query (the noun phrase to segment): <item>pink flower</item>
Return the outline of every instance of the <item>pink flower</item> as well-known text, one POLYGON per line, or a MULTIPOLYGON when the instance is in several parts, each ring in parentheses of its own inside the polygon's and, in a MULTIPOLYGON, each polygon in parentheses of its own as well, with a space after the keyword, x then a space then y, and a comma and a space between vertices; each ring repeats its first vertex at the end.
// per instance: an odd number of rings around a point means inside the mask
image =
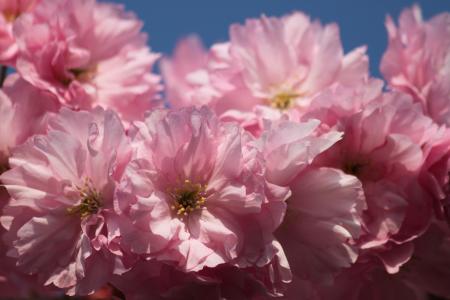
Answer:
POLYGON ((5 65, 14 65, 17 53, 18 48, 16 42, 13 32, 13 26, 19 16, 24 13, 31 11, 39 0, 5 0, 0 2, 0 64, 5 65))
POLYGON ((263 114, 278 119, 281 113, 293 108, 303 110, 308 107, 311 98, 333 84, 352 85, 367 77, 368 60, 365 54, 365 47, 358 48, 344 56, 339 36, 339 30, 336 24, 322 26, 319 22, 310 20, 306 15, 297 12, 280 18, 272 18, 263 16, 259 19, 250 19, 243 25, 235 24, 230 27, 230 43, 215 44, 208 53, 202 52, 201 60, 195 59, 197 63, 186 72, 182 72, 184 66, 191 62, 191 58, 184 54, 187 50, 200 52, 193 45, 189 48, 186 43, 181 45, 171 65, 173 69, 179 70, 177 77, 172 76, 168 78, 171 86, 176 81, 177 86, 190 87, 182 101, 174 100, 174 105, 208 105, 219 115, 225 114, 224 118, 241 123, 244 128, 254 132, 260 132, 262 120, 261 110, 256 107, 263 105, 265 110, 273 110, 263 114))
POLYGON ((135 123, 133 141, 136 148, 134 159, 127 168, 117 193, 115 202, 117 211, 129 219, 129 223, 121 228, 123 244, 128 246, 133 253, 149 255, 158 259, 172 261, 184 271, 194 271, 227 263, 241 266, 262 266, 270 262, 276 251, 272 244, 273 238, 272 234, 284 217, 285 201, 289 194, 289 189, 266 183, 264 162, 251 137, 234 124, 223 124, 204 106, 201 110, 193 108, 170 112, 159 110, 150 113, 144 123, 135 123))
MULTIPOLYGON (((32 276, 22 273, 16 268, 14 259, 7 256, 7 247, 0 238, 0 294, 4 300, 5 298, 12 299, 26 299, 33 296, 48 297, 56 297, 59 293, 54 289, 44 287, 38 283, 37 276, 32 276)), ((0 187, 0 211, 9 199, 9 195, 4 187, 0 187)), ((0 235, 1 237, 6 231, 0 226, 0 235)))
MULTIPOLYGON (((450 296, 448 284, 449 256, 450 247, 449 232, 447 224, 434 222, 423 235, 414 241, 414 253, 409 261, 398 270, 396 274, 389 274, 376 257, 363 255, 358 260, 351 268, 346 269, 338 275, 332 285, 315 286, 315 292, 318 294, 317 298, 306 298, 311 299, 331 300, 348 299, 362 300, 369 299, 400 299, 427 300, 431 294, 445 298, 450 296)), ((411 257, 412 250, 407 250, 405 244, 395 246, 396 255, 408 252, 411 257)), ((390 258, 396 258, 389 254, 390 258)))
POLYGON ((450 278, 450 231, 448 225, 444 222, 433 222, 425 234, 419 238, 414 243, 415 250, 413 256, 408 264, 404 268, 405 277, 416 286, 419 286, 431 294, 445 298, 450 297, 450 287, 448 284, 448 278, 450 278))
MULTIPOLYGON (((57 102, 50 96, 36 89, 15 75, 12 75, 7 78, 3 88, 0 92, 0 118, 3 122, 0 128, 0 174, 8 170, 9 166, 8 160, 12 153, 13 149, 24 142, 27 138, 34 134, 44 132, 46 126, 47 112, 55 112, 58 108, 57 102)), ((41 290, 36 282, 36 278, 22 274, 16 270, 14 259, 6 257, 6 246, 0 240, 0 294, 11 297, 22 296, 27 296, 33 291, 41 290)), ((0 212, 9 200, 9 195, 3 187, 0 187, 0 212)), ((0 236, 4 233, 3 228, 0 228, 0 236)))
POLYGON ((362 233, 361 224, 362 211, 365 207, 364 196, 362 192, 361 184, 355 177, 345 174, 339 170, 328 168, 320 168, 305 171, 290 184, 293 196, 288 203, 287 215, 276 235, 285 249, 293 273, 301 278, 316 282, 332 282, 332 276, 336 274, 343 268, 348 267, 355 262, 359 252, 354 241, 358 239, 362 233))
POLYGON ((121 257, 122 253, 118 245, 117 219, 112 208, 112 199, 116 182, 120 177, 130 155, 127 139, 120 120, 113 112, 98 108, 90 112, 74 112, 63 108, 58 116, 51 119, 46 135, 34 135, 23 145, 15 149, 10 160, 10 169, 0 177, 11 196, 10 200, 3 210, 2 225, 8 231, 4 239, 10 248, 8 255, 16 259, 18 267, 28 274, 37 274, 42 282, 66 289, 69 295, 90 293, 104 284, 113 271, 119 271, 123 269, 121 257))
POLYGON ((301 13, 294 13, 280 18, 269 18, 264 16, 259 19, 250 19, 243 25, 233 24, 230 29, 230 55, 237 71, 242 78, 244 84, 243 88, 249 91, 252 96, 252 106, 259 104, 268 105, 281 110, 296 106, 303 107, 308 106, 310 97, 336 82, 351 84, 358 81, 367 76, 367 58, 364 54, 365 48, 359 48, 345 57, 339 37, 339 30, 336 24, 323 26, 317 21, 311 22, 308 16, 301 13))
POLYGON ((395 273, 410 258, 412 250, 405 259, 403 254, 396 257, 397 245, 405 243, 420 236, 426 229, 432 217, 432 199, 420 183, 420 174, 428 154, 433 147, 435 136, 440 134, 441 130, 431 119, 425 116, 419 104, 414 104, 410 96, 402 93, 376 93, 373 85, 369 84, 366 89, 345 91, 337 89, 335 101, 329 101, 334 92, 326 93, 314 100, 312 106, 317 110, 309 115, 322 119, 324 123, 344 132, 343 139, 325 152, 316 160, 317 165, 340 169, 346 173, 357 177, 362 184, 367 203, 367 208, 363 215, 364 232, 358 242, 361 249, 366 249, 382 259, 388 272, 395 273), (384 258, 390 255, 394 257, 384 258))
POLYGON ((392 275, 385 272, 385 270, 376 263, 369 261, 364 263, 358 263, 354 265, 340 274, 333 285, 329 286, 322 286, 318 288, 321 300, 338 300, 342 299, 361 300, 372 299, 395 300, 399 299, 418 300, 428 300, 428 296, 421 286, 414 285, 400 274, 392 275))
MULTIPOLYGON (((36 133, 45 132, 46 116, 46 112, 56 111, 58 107, 56 102, 52 97, 37 90, 17 76, 12 75, 7 78, 2 91, 0 91, 0 118, 3 122, 0 128, 0 174, 9 169, 8 160, 14 148, 21 144, 30 136, 36 133)), ((15 260, 6 256, 7 248, 5 244, 0 240, 0 295, 7 297, 28 297, 33 293, 37 295, 47 295, 50 289, 45 289, 38 284, 36 276, 29 276, 18 271, 15 267, 15 260)), ((0 212, 9 200, 9 196, 4 187, 0 187, 0 212)), ((0 236, 6 232, 0 226, 0 236)))
POLYGON ((31 135, 45 131, 46 113, 57 111, 58 105, 55 99, 51 96, 34 88, 16 75, 10 75, 7 79, 2 90, 0 92, 0 118, 2 121, 2 126, 0 126, 0 174, 7 169, 8 159, 13 148, 21 144, 31 135))
POLYGON ((215 300, 217 296, 216 286, 213 282, 209 282, 195 273, 185 273, 171 266, 154 260, 148 261, 140 261, 128 272, 120 276, 114 276, 111 283, 123 293, 127 300, 147 300, 170 299, 193 299, 203 297, 209 299, 215 300))
POLYGON ((199 272, 183 272, 172 266, 154 260, 138 262, 130 271, 120 276, 115 276, 111 283, 123 293, 127 300, 172 299, 209 299, 213 300, 230 299, 267 299, 281 296, 280 291, 281 286, 285 285, 284 269, 283 253, 278 253, 273 262, 263 267, 254 267, 242 269, 228 265, 221 265, 214 268, 205 268, 199 272))
POLYGON ((206 69, 209 58, 209 53, 204 49, 200 39, 196 36, 190 36, 178 42, 173 58, 164 57, 161 61, 161 70, 165 85, 165 94, 171 106, 179 108, 194 105, 200 106, 209 104, 209 99, 216 93, 209 85, 209 75, 206 69))
MULTIPOLYGON (((414 100, 421 105, 424 113, 431 117, 438 124, 450 125, 450 86, 447 82, 450 82, 450 14, 444 13, 435 16, 428 21, 422 19, 421 11, 418 6, 402 11, 397 27, 389 16, 386 21, 386 25, 389 36, 389 45, 384 55, 381 65, 381 71, 392 89, 400 90, 413 96, 414 100)), ((450 132, 440 132, 430 137, 432 146, 426 155, 424 164, 422 168, 421 180, 423 187, 435 198, 435 207, 439 218, 445 217, 450 218, 449 180, 448 176, 449 168, 448 162, 450 145, 450 132)))
POLYGON ((152 66, 159 56, 151 52, 146 45, 147 37, 141 32, 142 24, 132 13, 125 12, 121 5, 98 3, 94 0, 71 1, 67 0, 45 0, 38 5, 33 13, 25 15, 14 25, 19 47, 19 56, 17 62, 17 70, 25 80, 40 89, 48 91, 57 96, 61 102, 73 108, 89 109, 98 105, 116 110, 125 121, 143 118, 143 112, 153 107, 160 87, 159 76, 150 73, 152 66))
POLYGON ((431 136, 430 137, 431 148, 428 152, 420 174, 420 180, 423 187, 434 200, 434 211, 437 218, 441 220, 446 219, 450 222, 450 181, 449 176, 450 164, 450 129, 446 128, 442 130, 431 136))
POLYGON ((276 232, 276 236, 285 250, 288 260, 295 277, 293 283, 294 287, 309 283, 300 283, 302 279, 314 282, 330 282, 333 276, 345 267, 349 267, 357 259, 358 251, 353 242, 361 235, 361 215, 365 205, 361 184, 356 177, 346 174, 340 170, 323 167, 314 167, 313 162, 318 155, 331 147, 340 140, 341 134, 334 131, 327 131, 319 127, 320 121, 314 120, 303 123, 283 120, 275 123, 262 134, 269 181, 278 185, 291 187, 292 195, 287 202, 287 212, 282 224, 276 232))
POLYGON ((400 15, 398 28, 389 16, 386 21, 389 38, 389 44, 381 63, 381 71, 392 88, 404 91, 413 95, 415 100, 421 104, 425 112, 440 124, 450 125, 450 87, 448 83, 450 79, 450 13, 439 14, 428 21, 423 21, 420 8, 416 5, 411 8, 404 10, 400 15))

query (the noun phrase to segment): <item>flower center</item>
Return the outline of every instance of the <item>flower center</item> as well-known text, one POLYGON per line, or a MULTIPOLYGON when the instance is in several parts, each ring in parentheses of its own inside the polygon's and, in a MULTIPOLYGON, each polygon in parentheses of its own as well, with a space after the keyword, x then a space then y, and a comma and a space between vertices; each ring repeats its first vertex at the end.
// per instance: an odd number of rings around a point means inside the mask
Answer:
POLYGON ((185 180, 182 186, 169 191, 170 195, 173 200, 172 210, 176 211, 177 215, 182 216, 186 216, 191 212, 195 210, 201 209, 204 205, 206 201, 206 186, 199 184, 194 184, 189 180, 185 180))
POLYGON ((9 166, 7 162, 5 163, 0 163, 0 175, 8 170, 9 170, 9 166))
POLYGON ((92 180, 88 178, 86 178, 84 183, 82 187, 76 187, 77 190, 81 199, 81 203, 75 206, 68 208, 67 212, 72 215, 79 215, 82 219, 90 215, 95 214, 100 210, 101 206, 101 195, 93 185, 92 180))
POLYGON ((74 76, 71 78, 65 78, 61 79, 61 83, 66 86, 69 86, 72 81, 75 80, 84 83, 91 81, 95 76, 97 72, 97 68, 95 65, 94 67, 88 68, 74 68, 67 70, 74 76))
POLYGON ((68 70, 75 76, 76 80, 77 80, 81 82, 88 82, 93 79, 95 75, 97 72, 97 66, 90 68, 75 68, 68 70))
POLYGON ((365 164, 360 162, 352 161, 348 161, 350 162, 346 162, 343 166, 343 170, 346 174, 353 175, 357 177, 361 175, 362 169, 364 168, 365 164))
POLYGON ((4 18, 6 21, 6 22, 10 23, 14 22, 19 15, 16 13, 12 11, 4 11, 3 14, 4 18))
POLYGON ((296 93, 283 92, 276 95, 270 100, 270 105, 274 108, 281 110, 286 110, 290 108, 294 105, 295 101, 295 99, 299 97, 300 95, 296 93))

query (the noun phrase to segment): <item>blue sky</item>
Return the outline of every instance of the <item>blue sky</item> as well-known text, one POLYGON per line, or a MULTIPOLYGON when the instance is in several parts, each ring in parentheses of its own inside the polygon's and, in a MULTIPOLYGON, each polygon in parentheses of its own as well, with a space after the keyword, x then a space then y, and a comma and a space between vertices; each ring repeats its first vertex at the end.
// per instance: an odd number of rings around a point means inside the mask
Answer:
POLYGON ((301 10, 315 19, 319 19, 324 23, 337 22, 341 30, 341 38, 346 51, 363 44, 368 45, 371 62, 371 70, 374 75, 379 75, 378 68, 379 62, 386 45, 386 33, 384 27, 384 21, 386 14, 390 14, 396 18, 402 9, 415 3, 420 5, 426 18, 443 11, 450 11, 450 0, 421 0, 417 1, 397 0, 375 0, 371 1, 363 0, 146 0, 113 0, 114 2, 123 3, 129 10, 133 10, 145 23, 145 31, 149 34, 151 47, 156 51, 168 54, 172 52, 177 40, 191 33, 196 33, 202 38, 206 45, 210 45, 215 42, 228 40, 228 26, 235 22, 242 23, 246 18, 257 17, 263 14, 271 16, 280 16, 295 10, 301 10))

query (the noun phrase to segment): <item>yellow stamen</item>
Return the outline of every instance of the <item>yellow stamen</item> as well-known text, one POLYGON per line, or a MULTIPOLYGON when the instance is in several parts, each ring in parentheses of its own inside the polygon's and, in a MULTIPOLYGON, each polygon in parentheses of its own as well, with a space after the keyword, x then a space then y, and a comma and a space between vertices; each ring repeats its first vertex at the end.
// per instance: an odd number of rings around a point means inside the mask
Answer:
POLYGON ((204 205, 206 201, 206 185, 196 184, 192 183, 190 180, 186 179, 181 186, 168 190, 168 193, 174 202, 171 206, 171 209, 176 212, 177 215, 183 217, 196 210, 201 209, 204 205))
POLYGON ((75 68, 68 70, 75 76, 76 80, 77 80, 81 82, 88 82, 92 80, 93 79, 97 72, 97 66, 93 66, 95 67, 87 68, 75 68))
POLYGON ((69 86, 74 80, 84 83, 89 82, 94 78, 97 73, 97 66, 93 66, 95 67, 81 68, 73 68, 68 70, 73 76, 62 78, 60 80, 61 84, 65 86, 69 86))
POLYGON ((4 20, 5 18, 6 22, 11 23, 15 21, 18 16, 18 14, 14 12, 10 11, 5 11, 4 13, 3 11, 4 20))
POLYGON ((81 199, 81 203, 75 206, 68 208, 67 212, 72 215, 79 215, 82 219, 90 215, 95 214, 101 209, 101 195, 93 185, 92 180, 88 178, 86 178, 82 187, 76 187, 79 193, 81 199))
POLYGON ((276 108, 280 110, 286 110, 290 108, 294 105, 295 101, 295 99, 299 97, 301 95, 294 93, 279 93, 270 100, 270 105, 274 108, 276 108))

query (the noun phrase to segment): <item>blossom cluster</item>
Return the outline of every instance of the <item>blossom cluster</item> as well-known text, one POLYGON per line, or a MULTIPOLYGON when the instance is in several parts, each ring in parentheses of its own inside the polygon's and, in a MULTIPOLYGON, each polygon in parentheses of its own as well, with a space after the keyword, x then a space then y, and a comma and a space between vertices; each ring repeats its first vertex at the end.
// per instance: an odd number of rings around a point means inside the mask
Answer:
POLYGON ((450 12, 423 21, 418 5, 404 10, 397 21, 387 17, 388 46, 380 65, 383 80, 370 76, 365 45, 344 53, 337 24, 323 24, 298 11, 281 17, 262 17, 230 26, 228 41, 205 48, 195 35, 180 41, 171 57, 150 51, 141 21, 121 5, 88 0, 6 0, 0 2, 0 62, 2 69, 0 100, 0 299, 39 297, 58 300, 62 295, 91 297, 105 290, 115 299, 300 299, 304 300, 427 299, 431 295, 450 298, 450 12), (157 63, 161 72, 153 71, 157 63))

